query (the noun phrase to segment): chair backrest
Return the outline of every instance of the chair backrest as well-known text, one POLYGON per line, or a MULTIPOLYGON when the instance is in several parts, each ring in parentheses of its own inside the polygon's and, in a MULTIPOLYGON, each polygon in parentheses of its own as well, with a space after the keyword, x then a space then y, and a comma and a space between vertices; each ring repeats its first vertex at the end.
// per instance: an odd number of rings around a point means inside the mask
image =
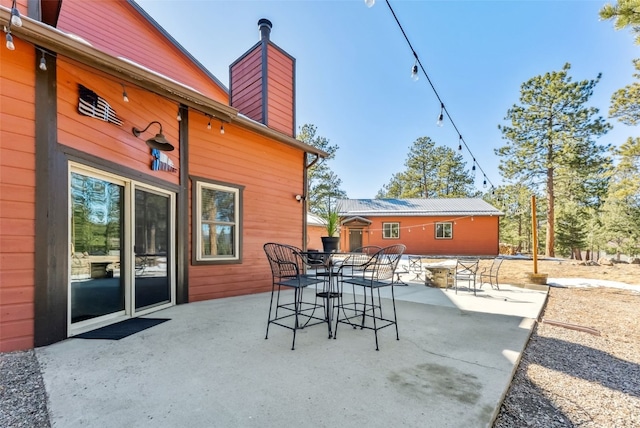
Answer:
POLYGON ((456 275, 475 276, 478 269, 479 263, 479 259, 458 259, 456 266, 456 275))
POLYGON ((263 247, 271 268, 273 276, 282 278, 287 277, 298 277, 302 272, 301 268, 304 261, 300 253, 300 249, 296 247, 288 245, 275 243, 266 243, 263 247))
POLYGON ((494 259, 490 268, 489 274, 492 276, 497 277, 499 269, 504 259, 505 258, 499 257, 498 257, 494 259))
POLYGON ((421 273, 422 271, 422 257, 420 256, 408 256, 409 267, 409 271, 412 272, 417 273, 421 273))
POLYGON ((380 281, 380 280, 393 279, 394 274, 400 259, 406 248, 406 246, 402 244, 397 244, 383 248, 371 258, 371 262, 365 270, 367 273, 372 275, 373 279, 380 281))

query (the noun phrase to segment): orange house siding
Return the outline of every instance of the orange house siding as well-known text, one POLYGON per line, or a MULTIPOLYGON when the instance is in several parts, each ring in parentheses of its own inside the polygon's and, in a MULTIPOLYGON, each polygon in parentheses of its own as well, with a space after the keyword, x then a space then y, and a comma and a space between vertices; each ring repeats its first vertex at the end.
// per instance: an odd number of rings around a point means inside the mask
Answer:
POLYGON ((0 90, 0 172, 0 352, 31 348, 34 343, 34 314, 33 299, 35 287, 34 243, 35 235, 35 124, 34 88, 35 82, 35 54, 34 47, 15 38, 16 51, 2 50, 3 62, 0 72, 2 83, 0 90))
MULTIPOLYGON (((138 138, 132 134, 132 128, 144 129, 151 121, 158 120, 162 125, 163 133, 176 149, 168 154, 175 166, 179 165, 178 123, 176 119, 177 104, 134 87, 128 88, 129 103, 124 103, 122 95, 122 87, 108 76, 71 61, 59 57, 57 74, 58 92, 58 140, 61 144, 102 157, 123 166, 149 173, 152 157, 144 141, 160 131, 158 125, 154 124, 138 138), (78 87, 79 83, 95 92, 109 103, 124 124, 119 126, 89 116, 81 115, 78 111, 78 87)), ((166 171, 153 171, 153 175, 166 181, 177 184, 179 179, 178 174, 166 171)))
POLYGON ((317 226, 311 225, 307 227, 307 248, 310 249, 322 250, 323 246, 321 238, 323 236, 327 236, 326 227, 322 226, 317 226))
POLYGON ((168 40, 164 38, 152 24, 141 18, 137 11, 126 0, 93 1, 89 3, 83 0, 63 0, 57 27, 61 30, 80 36, 102 51, 117 57, 124 57, 166 76, 173 78, 215 100, 227 104, 228 96, 224 89, 213 85, 210 77, 193 65, 189 58, 168 40), (91 10, 87 13, 88 3, 91 10))
MULTIPOLYGON (((484 256, 497 255, 499 248, 499 216, 476 216, 460 218, 444 217, 399 217, 367 217, 373 223, 362 231, 368 235, 363 238, 363 245, 377 245, 382 247, 399 243, 406 245, 406 254, 432 255, 471 255, 484 256), (435 239, 435 224, 439 222, 453 222, 453 239, 435 239), (382 231, 384 223, 395 223, 399 223, 400 229, 400 235, 398 239, 384 239, 382 231)), ((341 250, 348 251, 348 227, 344 227, 341 236, 341 250)))
MULTIPOLYGON (((195 114, 190 117, 190 175, 224 182, 234 185, 244 186, 243 197, 243 237, 242 264, 189 266, 189 300, 194 301, 266 291, 271 287, 270 271, 262 247, 265 243, 275 240, 301 247, 302 218, 300 204, 292 195, 302 193, 302 179, 303 157, 301 151, 282 145, 274 144, 265 138, 234 126, 225 126, 225 135, 205 129, 207 122, 203 116, 195 114)), ((195 203, 191 201, 191 211, 195 203)))

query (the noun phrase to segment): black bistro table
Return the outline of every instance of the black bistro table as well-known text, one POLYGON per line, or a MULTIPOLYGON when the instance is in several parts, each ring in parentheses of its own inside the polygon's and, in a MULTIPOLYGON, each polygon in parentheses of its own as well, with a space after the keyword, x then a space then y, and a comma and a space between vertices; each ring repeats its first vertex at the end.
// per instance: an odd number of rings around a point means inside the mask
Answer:
POLYGON ((337 278, 341 271, 342 263, 349 257, 350 253, 328 252, 311 250, 301 252, 307 259, 307 265, 313 269, 315 269, 315 273, 307 273, 323 279, 323 285, 321 289, 316 289, 316 296, 324 300, 325 306, 325 319, 327 323, 329 339, 333 337, 333 311, 336 306, 335 299, 340 299, 341 292, 337 278))

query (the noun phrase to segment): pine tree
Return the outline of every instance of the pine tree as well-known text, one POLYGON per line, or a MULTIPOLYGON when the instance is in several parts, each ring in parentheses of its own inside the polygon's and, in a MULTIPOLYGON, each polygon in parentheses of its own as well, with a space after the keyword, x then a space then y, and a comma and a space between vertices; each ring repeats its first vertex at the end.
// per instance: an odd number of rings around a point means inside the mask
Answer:
POLYGON ((393 175, 392 179, 377 193, 376 198, 439 198, 466 197, 478 195, 473 190, 473 176, 465 170, 465 165, 462 156, 446 146, 438 146, 428 137, 420 137, 411 146, 405 163, 406 169, 393 175))
POLYGON ((606 133, 611 127, 602 117, 596 116, 599 110, 586 105, 592 95, 595 85, 599 82, 600 76, 593 80, 574 82, 568 74, 571 65, 566 63, 562 70, 550 72, 534 77, 521 85, 520 104, 509 109, 505 118, 510 121, 510 125, 498 126, 508 144, 496 150, 496 154, 502 158, 499 167, 503 176, 507 179, 535 189, 543 188, 547 207, 546 220, 547 224, 545 250, 546 256, 554 256, 556 187, 559 175, 571 170, 579 177, 586 180, 595 176, 607 165, 606 152, 608 147, 597 145, 593 139, 606 133))

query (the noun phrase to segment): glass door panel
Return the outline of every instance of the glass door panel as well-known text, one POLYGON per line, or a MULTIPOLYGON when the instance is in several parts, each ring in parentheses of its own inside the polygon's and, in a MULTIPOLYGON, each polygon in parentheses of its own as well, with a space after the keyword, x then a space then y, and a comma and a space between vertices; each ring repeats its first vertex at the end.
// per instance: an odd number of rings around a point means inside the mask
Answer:
POLYGON ((135 192, 135 233, 134 253, 135 278, 134 282, 135 298, 135 310, 171 302, 171 284, 168 267, 169 257, 169 249, 171 244, 169 223, 171 217, 170 196, 150 192, 137 188, 135 192))
POLYGON ((125 287, 124 276, 120 275, 122 260, 121 246, 123 242, 124 230, 124 187, 100 178, 82 175, 74 172, 71 176, 71 258, 70 262, 71 272, 70 282, 71 308, 71 324, 122 311, 125 309, 125 287))

